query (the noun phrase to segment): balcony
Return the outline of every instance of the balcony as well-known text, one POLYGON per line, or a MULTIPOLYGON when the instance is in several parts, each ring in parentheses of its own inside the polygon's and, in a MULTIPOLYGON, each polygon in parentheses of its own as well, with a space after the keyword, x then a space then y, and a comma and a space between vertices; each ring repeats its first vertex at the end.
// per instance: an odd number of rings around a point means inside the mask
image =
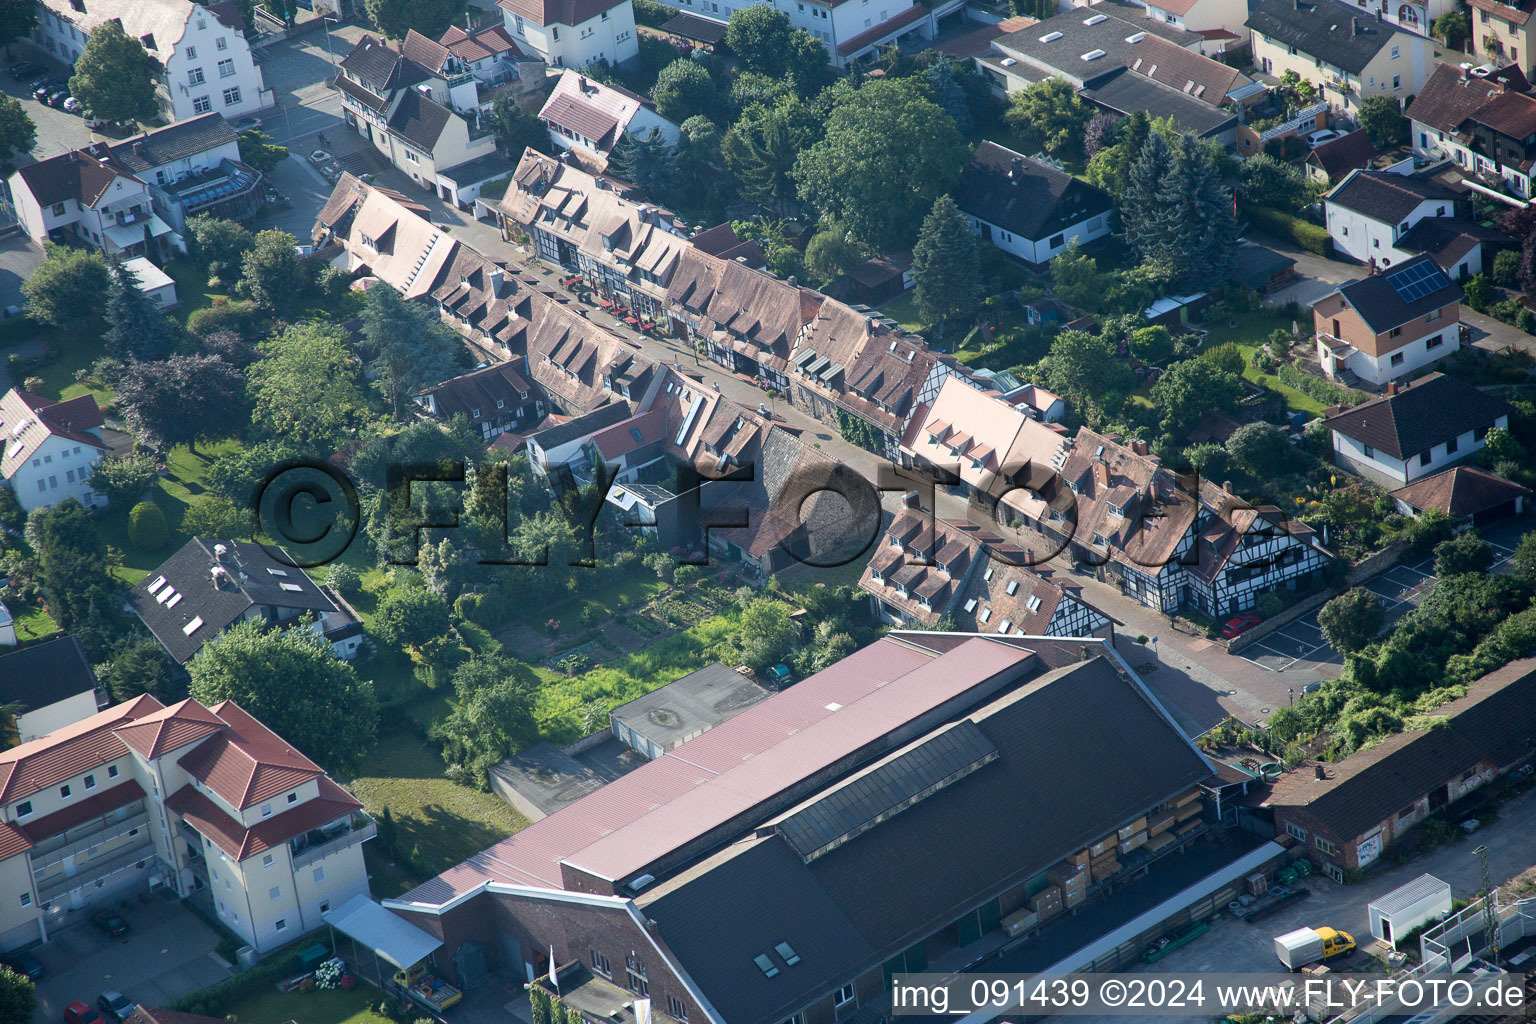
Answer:
POLYGON ((323 829, 316 829, 289 841, 294 869, 298 869, 339 851, 345 847, 371 839, 378 833, 376 823, 368 816, 359 813, 339 824, 323 829))
POLYGON ((1304 124, 1310 123, 1315 124, 1316 115, 1325 111, 1329 108, 1327 102, 1319 102, 1296 111, 1291 118, 1260 133, 1259 137, 1261 143, 1269 141, 1287 134, 1299 131, 1304 124))
POLYGON ((86 862, 75 876, 58 877, 38 886, 38 898, 40 902, 46 904, 72 891, 91 886, 96 882, 120 871, 135 867, 140 862, 151 861, 156 857, 153 843, 146 831, 143 835, 143 841, 109 857, 86 862))
POLYGON ((180 206, 186 216, 207 212, 229 219, 245 220, 261 209, 264 199, 261 174, 248 166, 226 158, 216 167, 190 175, 162 187, 162 191, 180 206))
POLYGON ((148 813, 142 810, 121 820, 114 820, 108 826, 90 834, 72 841, 68 839, 67 833, 56 836, 34 846, 30 853, 30 862, 34 870, 55 864, 70 856, 76 856, 92 848, 121 837, 136 828, 144 828, 148 823, 148 813))

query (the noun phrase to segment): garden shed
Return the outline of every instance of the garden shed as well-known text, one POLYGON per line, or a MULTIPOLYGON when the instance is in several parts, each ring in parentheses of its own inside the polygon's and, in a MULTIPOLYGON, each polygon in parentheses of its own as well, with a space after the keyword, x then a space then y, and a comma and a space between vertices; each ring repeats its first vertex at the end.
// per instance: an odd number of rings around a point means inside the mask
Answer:
POLYGON ((1369 928, 1373 937, 1388 943, 1396 950, 1398 940, 1427 923, 1448 916, 1452 909, 1452 892, 1450 884, 1425 873, 1368 905, 1369 928))

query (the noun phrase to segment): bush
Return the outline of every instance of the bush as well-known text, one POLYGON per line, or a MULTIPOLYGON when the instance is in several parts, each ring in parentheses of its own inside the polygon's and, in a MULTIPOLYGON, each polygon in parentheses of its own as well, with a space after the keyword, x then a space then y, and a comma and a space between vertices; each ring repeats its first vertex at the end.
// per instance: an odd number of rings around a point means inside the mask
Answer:
POLYGON ((676 566, 673 576, 674 583, 681 588, 697 582, 702 578, 703 570, 699 565, 684 564, 676 566))
POLYGON ((639 24, 655 28, 659 28, 678 13, 667 5, 649 0, 634 0, 633 7, 634 20, 639 24))
POLYGON ((338 562, 328 568, 325 579, 326 585, 341 596, 349 598, 358 594, 362 589, 360 576, 355 568, 347 564, 338 562))
POLYGON ((1334 385, 1318 377, 1307 374, 1288 364, 1280 364, 1276 371, 1278 377, 1286 385, 1328 406, 1339 404, 1355 405, 1364 400, 1364 396, 1357 392, 1334 385))
POLYGON ((1330 254, 1331 244, 1326 228, 1279 211, 1263 207, 1249 205, 1242 208, 1242 215, 1253 226, 1282 238, 1287 239, 1316 254, 1326 256, 1330 254))
POLYGON ((245 300, 225 301, 215 300, 214 305, 194 311, 187 319, 187 328, 191 333, 204 338, 222 331, 230 331, 247 340, 257 334, 262 315, 255 302, 245 300))
POLYGON ((169 533, 166 518, 159 506, 152 502, 144 501, 134 506, 130 512, 128 529, 129 539, 138 548, 147 552, 156 551, 164 547, 169 538, 169 533))
POLYGON ((1256 599, 1254 608, 1255 614, 1259 615, 1261 619, 1269 619, 1283 612, 1286 606, 1285 600, 1276 592, 1271 591, 1260 595, 1256 599))
MULTIPOLYGON (((259 963, 255 967, 170 1003, 170 1008, 177 1011, 215 1016, 227 1012, 227 1008, 253 995, 273 988, 279 981, 299 973, 302 966, 296 948, 293 952, 276 955, 259 963)), ((302 948, 303 943, 295 942, 294 946, 302 948)))

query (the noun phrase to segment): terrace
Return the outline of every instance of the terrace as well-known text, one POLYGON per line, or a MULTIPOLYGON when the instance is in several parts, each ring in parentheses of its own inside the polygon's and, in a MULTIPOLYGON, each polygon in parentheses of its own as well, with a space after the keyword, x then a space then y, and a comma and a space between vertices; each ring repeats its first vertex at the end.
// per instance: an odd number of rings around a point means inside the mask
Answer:
POLYGON ((244 222, 264 207, 264 193, 261 173, 243 163, 225 158, 214 168, 193 174, 173 183, 162 186, 162 190, 176 203, 188 217, 205 212, 223 218, 244 222))

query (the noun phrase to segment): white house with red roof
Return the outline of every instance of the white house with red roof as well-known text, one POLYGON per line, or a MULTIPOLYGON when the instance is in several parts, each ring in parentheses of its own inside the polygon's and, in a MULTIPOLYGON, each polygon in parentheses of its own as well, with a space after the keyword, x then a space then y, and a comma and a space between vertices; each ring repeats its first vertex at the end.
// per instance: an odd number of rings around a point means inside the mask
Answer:
POLYGON ((600 82, 580 72, 567 70, 563 73, 538 115, 548 128, 551 141, 562 149, 578 149, 597 156, 605 165, 609 154, 622 136, 629 134, 645 140, 655 131, 668 145, 676 145, 680 137, 680 126, 656 112, 653 101, 622 88, 600 82))
POLYGON ((47 937, 71 913, 143 888, 170 888, 182 897, 197 897, 230 929, 262 953, 319 926, 322 914, 369 890, 361 845, 377 831, 357 800, 336 785, 319 767, 235 703, 226 701, 209 708, 190 698, 167 708, 147 694, 0 753, 0 912, 0 948, 9 950, 47 937))
POLYGON ((108 497, 93 490, 91 479, 96 463, 107 447, 102 438, 103 416, 92 395, 86 394, 62 403, 13 388, 0 398, 0 477, 12 490, 23 510, 48 507, 73 496, 87 507, 105 506, 108 497))
POLYGON ((631 0, 498 0, 505 28, 525 51, 539 56, 550 66, 577 68, 599 61, 617 65, 627 65, 639 59, 639 48, 631 0))

